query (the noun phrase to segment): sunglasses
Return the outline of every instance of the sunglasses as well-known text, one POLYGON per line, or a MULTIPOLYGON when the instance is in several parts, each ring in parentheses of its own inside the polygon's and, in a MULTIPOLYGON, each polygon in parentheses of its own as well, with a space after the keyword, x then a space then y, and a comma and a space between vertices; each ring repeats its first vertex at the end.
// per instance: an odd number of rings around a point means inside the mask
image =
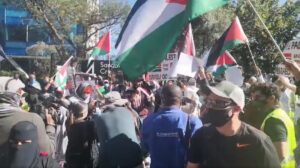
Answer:
POLYGON ((205 104, 206 107, 209 108, 220 109, 224 109, 228 107, 233 106, 236 104, 231 100, 226 101, 226 100, 210 99, 206 99, 205 104))

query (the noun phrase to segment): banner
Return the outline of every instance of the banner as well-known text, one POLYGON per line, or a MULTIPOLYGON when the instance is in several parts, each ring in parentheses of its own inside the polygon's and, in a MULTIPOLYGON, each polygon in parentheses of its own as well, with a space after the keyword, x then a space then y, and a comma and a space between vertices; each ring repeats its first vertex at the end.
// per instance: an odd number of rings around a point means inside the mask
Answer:
POLYGON ((300 39, 296 39, 298 40, 293 40, 289 42, 288 43, 285 48, 283 52, 286 58, 286 59, 296 61, 300 61, 300 39))
POLYGON ((150 81, 151 80, 167 80, 172 79, 170 75, 171 74, 172 66, 176 64, 178 60, 178 54, 176 53, 169 53, 166 58, 166 59, 161 62, 154 70, 148 73, 150 81))
POLYGON ((105 60, 97 61, 99 60, 97 60, 94 65, 95 70, 95 74, 96 74, 106 77, 109 75, 109 71, 114 72, 118 72, 116 71, 120 70, 120 67, 119 66, 111 63, 109 65, 109 61, 105 60))

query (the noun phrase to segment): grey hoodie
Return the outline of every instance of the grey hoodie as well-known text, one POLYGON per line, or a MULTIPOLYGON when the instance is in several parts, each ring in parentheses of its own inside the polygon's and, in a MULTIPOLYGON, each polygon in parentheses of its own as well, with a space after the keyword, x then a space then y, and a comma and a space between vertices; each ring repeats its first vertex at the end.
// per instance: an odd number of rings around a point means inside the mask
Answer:
POLYGON ((19 104, 18 99, 18 95, 14 93, 10 93, 6 92, 4 93, 0 93, 0 149, 0 162, 1 164, 6 155, 7 157, 7 149, 6 149, 10 132, 12 127, 16 124, 21 121, 29 121, 31 122, 37 126, 38 136, 38 142, 40 149, 41 152, 48 152, 49 155, 53 154, 54 150, 54 138, 55 128, 52 126, 48 126, 45 130, 45 125, 41 117, 34 113, 31 113, 23 111, 18 105, 19 104))

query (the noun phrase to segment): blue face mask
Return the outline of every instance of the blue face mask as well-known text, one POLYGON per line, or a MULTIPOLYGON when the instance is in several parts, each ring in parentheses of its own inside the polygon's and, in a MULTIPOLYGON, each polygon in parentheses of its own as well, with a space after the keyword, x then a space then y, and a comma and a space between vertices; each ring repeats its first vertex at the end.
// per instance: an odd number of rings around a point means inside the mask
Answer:
POLYGON ((104 86, 105 87, 109 87, 109 83, 105 83, 104 86))

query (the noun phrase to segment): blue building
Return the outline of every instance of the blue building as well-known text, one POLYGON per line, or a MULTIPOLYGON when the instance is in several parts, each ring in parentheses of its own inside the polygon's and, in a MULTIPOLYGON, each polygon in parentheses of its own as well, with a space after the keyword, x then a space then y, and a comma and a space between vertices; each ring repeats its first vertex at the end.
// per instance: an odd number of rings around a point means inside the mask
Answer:
POLYGON ((22 56, 26 55, 26 48, 34 44, 38 41, 43 41, 47 43, 51 43, 51 40, 47 32, 42 29, 40 25, 36 24, 27 11, 13 7, 8 6, 0 5, 0 43, 3 47, 5 52, 9 55, 14 56, 22 56))

